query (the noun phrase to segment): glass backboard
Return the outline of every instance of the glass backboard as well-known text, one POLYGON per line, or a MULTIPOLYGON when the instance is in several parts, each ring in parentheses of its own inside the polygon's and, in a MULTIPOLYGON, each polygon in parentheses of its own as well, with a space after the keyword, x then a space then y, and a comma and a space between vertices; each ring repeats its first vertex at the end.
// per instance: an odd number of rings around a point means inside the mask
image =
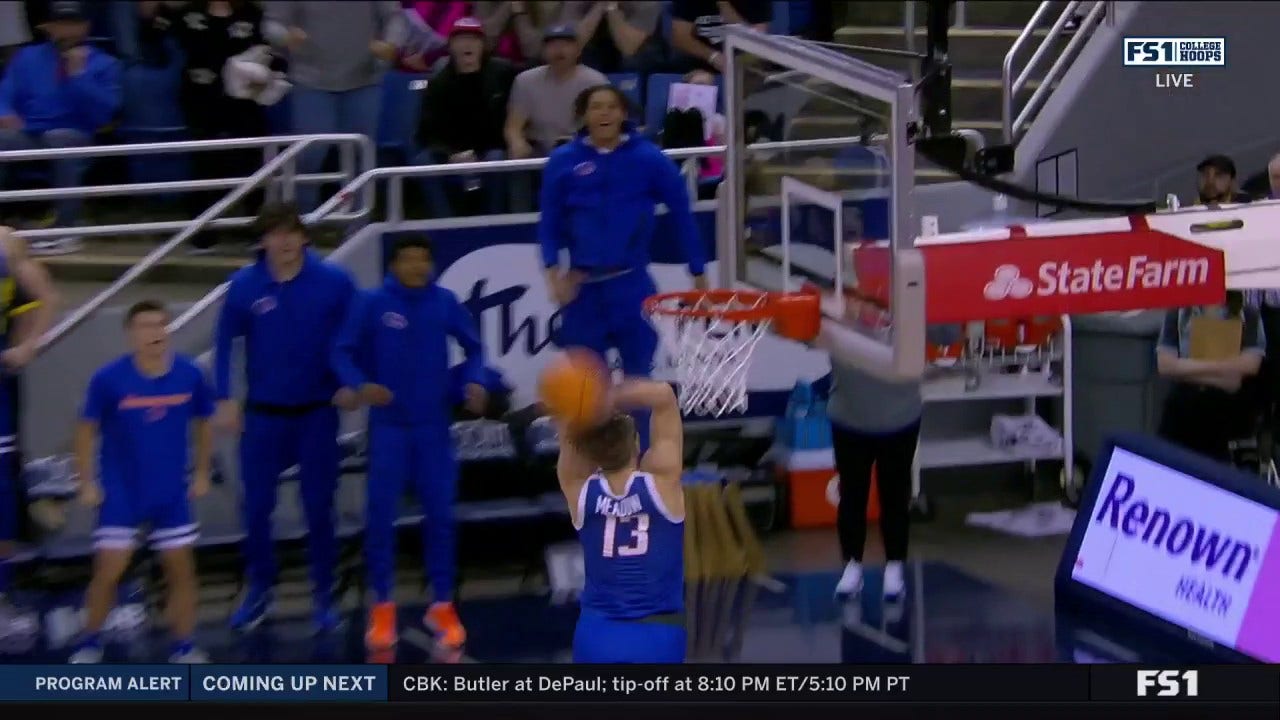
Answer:
POLYGON ((923 272, 912 242, 917 232, 910 207, 915 155, 907 138, 907 127, 914 119, 914 91, 899 72, 868 64, 825 45, 733 27, 726 32, 726 114, 730 121, 718 251, 722 285, 786 292, 816 287, 823 299, 824 337, 831 352, 881 375, 909 377, 923 371, 924 337, 923 272))

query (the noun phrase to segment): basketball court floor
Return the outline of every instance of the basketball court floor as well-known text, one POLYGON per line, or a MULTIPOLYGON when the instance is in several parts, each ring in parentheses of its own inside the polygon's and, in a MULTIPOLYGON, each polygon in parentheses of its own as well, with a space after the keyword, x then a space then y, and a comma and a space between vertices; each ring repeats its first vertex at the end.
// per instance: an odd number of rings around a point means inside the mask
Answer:
MULTIPOLYGON (((1143 637, 1135 637, 1053 614, 1051 582, 1062 539, 1013 539, 941 519, 915 528, 907 594, 902 602, 887 604, 880 597, 879 576, 870 569, 862 597, 840 602, 832 594, 840 570, 833 530, 786 531, 764 538, 771 573, 763 582, 740 580, 708 583, 689 591, 690 662, 899 664, 912 663, 1193 662, 1195 654, 1143 637)), ((307 616, 307 588, 296 567, 286 573, 276 614, 256 631, 241 635, 225 628, 235 588, 214 574, 204 580, 199 641, 217 663, 569 663, 577 608, 574 602, 556 603, 539 583, 499 569, 469 568, 460 593, 459 610, 470 636, 462 653, 440 648, 419 624, 425 607, 419 587, 421 575, 408 562, 399 584, 402 642, 392 653, 369 655, 363 647, 365 608, 348 592, 343 626, 330 636, 312 637, 307 616)), ((64 593, 21 593, 22 604, 42 612, 39 634, 0 638, 0 663, 63 663, 79 592, 70 587, 64 593)), ((165 659, 169 643, 160 630, 149 624, 108 634, 107 662, 157 662, 165 659)), ((869 539, 869 565, 880 552, 875 537, 869 539)), ((151 624, 159 621, 159 608, 151 609, 151 624)))

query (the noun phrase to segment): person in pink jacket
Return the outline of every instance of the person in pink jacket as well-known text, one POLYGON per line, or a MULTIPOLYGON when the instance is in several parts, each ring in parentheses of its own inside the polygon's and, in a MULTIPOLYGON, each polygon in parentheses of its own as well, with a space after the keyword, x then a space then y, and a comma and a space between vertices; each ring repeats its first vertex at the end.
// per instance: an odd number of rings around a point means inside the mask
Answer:
POLYGON ((400 69, 412 72, 430 72, 438 61, 448 54, 448 32, 459 18, 471 16, 471 3, 458 1, 405 2, 406 12, 411 37, 402 52, 398 64, 400 69))

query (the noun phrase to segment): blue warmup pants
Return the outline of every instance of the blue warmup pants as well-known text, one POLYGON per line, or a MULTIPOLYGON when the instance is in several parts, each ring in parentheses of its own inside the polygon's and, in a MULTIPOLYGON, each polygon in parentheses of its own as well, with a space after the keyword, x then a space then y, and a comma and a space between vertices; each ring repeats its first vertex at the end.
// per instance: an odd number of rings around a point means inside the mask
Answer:
POLYGON ((458 470, 448 421, 438 423, 415 425, 371 425, 369 433, 369 464, 367 486, 365 541, 368 581, 377 602, 389 602, 394 585, 395 563, 395 523, 405 490, 411 488, 419 501, 423 518, 422 536, 423 556, 435 601, 452 601, 456 578, 456 526, 454 508, 457 495, 458 470))
MULTIPOLYGON (((585 347, 603 356, 610 348, 618 350, 624 374, 630 377, 649 377, 652 371, 659 337, 641 308, 644 300, 656 292, 656 286, 647 271, 635 270, 602 280, 583 282, 574 300, 560 310, 559 347, 585 347)), ((642 448, 648 448, 649 413, 634 413, 642 448)))
POLYGON ((327 601, 333 589, 337 550, 334 505, 339 473, 340 455, 337 439, 339 420, 337 409, 328 405, 293 414, 263 411, 250 404, 246 408, 244 430, 240 441, 241 479, 243 487, 246 569, 251 588, 260 591, 270 590, 276 580, 272 516, 276 505, 279 477, 288 468, 299 464, 299 491, 308 527, 307 542, 313 590, 318 598, 327 601))
POLYGON ((649 664, 684 663, 686 655, 687 637, 685 626, 659 622, 631 620, 614 620, 584 608, 580 615, 575 632, 573 646, 573 659, 575 663, 605 664, 649 664))

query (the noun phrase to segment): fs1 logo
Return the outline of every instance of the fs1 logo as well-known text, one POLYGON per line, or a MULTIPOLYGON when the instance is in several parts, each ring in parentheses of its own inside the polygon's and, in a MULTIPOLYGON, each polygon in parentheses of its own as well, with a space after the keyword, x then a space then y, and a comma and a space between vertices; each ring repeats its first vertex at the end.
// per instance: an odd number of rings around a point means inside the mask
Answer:
POLYGON ((1173 670, 1137 670, 1137 696, 1146 697, 1152 694, 1148 691, 1157 687, 1159 689, 1153 694, 1157 697, 1198 697, 1198 671, 1194 670, 1181 671, 1173 670))
POLYGON ((1159 67, 1201 67, 1225 65, 1225 38, 1176 38, 1166 37, 1138 38, 1124 38, 1124 66, 1159 67))

